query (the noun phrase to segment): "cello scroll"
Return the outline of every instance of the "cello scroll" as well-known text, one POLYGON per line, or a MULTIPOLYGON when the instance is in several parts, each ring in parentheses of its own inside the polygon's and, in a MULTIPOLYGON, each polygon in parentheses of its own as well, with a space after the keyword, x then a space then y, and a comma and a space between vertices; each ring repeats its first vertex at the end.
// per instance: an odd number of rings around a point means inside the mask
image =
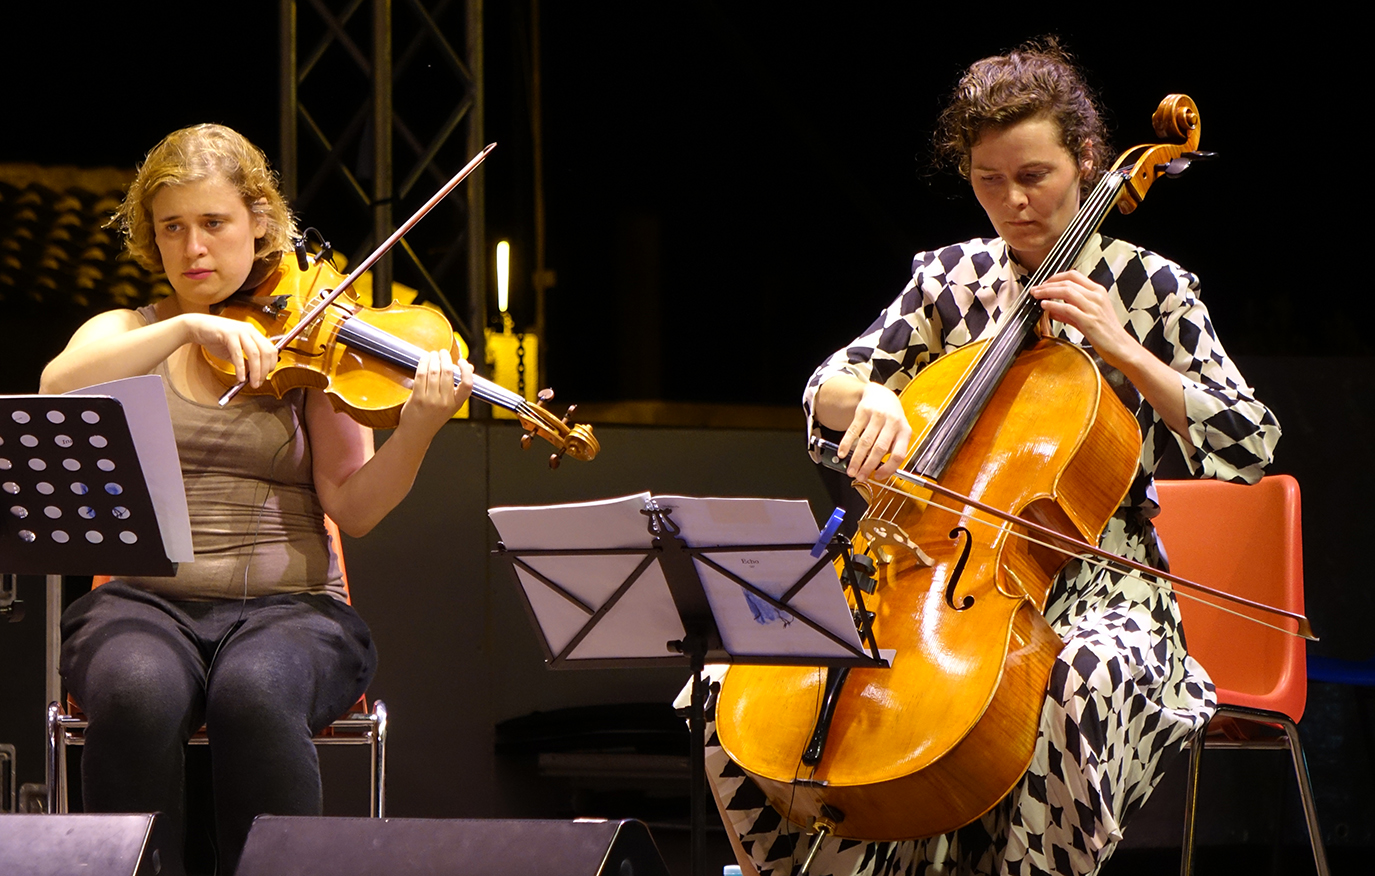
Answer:
POLYGON ((1175 178, 1194 161, 1214 157, 1214 153, 1197 151, 1201 130, 1201 119, 1195 102, 1188 95, 1172 94, 1162 100, 1152 117, 1152 125, 1156 135, 1167 142, 1140 145, 1123 152, 1111 170, 1123 172, 1125 183, 1117 205, 1123 214, 1131 213, 1141 203, 1152 184, 1161 174, 1175 178))

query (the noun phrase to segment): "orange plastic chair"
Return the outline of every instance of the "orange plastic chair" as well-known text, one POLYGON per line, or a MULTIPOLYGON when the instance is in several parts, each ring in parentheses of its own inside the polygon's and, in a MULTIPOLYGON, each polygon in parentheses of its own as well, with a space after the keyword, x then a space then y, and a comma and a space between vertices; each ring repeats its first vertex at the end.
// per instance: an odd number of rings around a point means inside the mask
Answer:
MULTIPOLYGON (((1191 741, 1181 871, 1190 876, 1193 864, 1194 822, 1203 749, 1287 749, 1291 752, 1317 871, 1322 876, 1329 874, 1309 776, 1296 725, 1307 701, 1305 640, 1248 621, 1191 598, 1181 588, 1178 599, 1190 654, 1209 672, 1217 688, 1219 710, 1206 729, 1191 741)), ((1156 481, 1162 513, 1154 520, 1175 575, 1236 595, 1298 613, 1303 613, 1302 533, 1299 485, 1291 476, 1265 476, 1258 485, 1248 486, 1210 480, 1156 481)), ((1274 624, 1272 617, 1242 609, 1245 613, 1274 624)))
MULTIPOLYGON (((346 713, 313 738, 315 745, 368 745, 370 749, 370 817, 385 818, 386 741, 388 728, 387 709, 382 700, 375 700, 370 711, 364 694, 346 713)), ((83 745, 87 719, 69 695, 66 710, 57 702, 49 704, 47 718, 47 777, 48 813, 66 813, 69 808, 66 760, 66 746, 83 745)), ((323 520, 334 548, 346 596, 349 591, 339 528, 327 515, 323 520)), ((189 739, 189 744, 204 745, 210 741, 203 727, 189 739)), ((104 576, 96 576, 91 586, 99 586, 109 579, 104 576)))

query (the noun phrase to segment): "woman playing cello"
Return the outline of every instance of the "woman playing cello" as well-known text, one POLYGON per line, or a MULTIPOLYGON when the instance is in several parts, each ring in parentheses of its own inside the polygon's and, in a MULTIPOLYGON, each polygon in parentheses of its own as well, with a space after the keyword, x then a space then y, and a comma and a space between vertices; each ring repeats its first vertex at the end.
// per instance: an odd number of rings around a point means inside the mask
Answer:
POLYGON ((122 377, 153 373, 162 375, 187 490, 196 562, 181 564, 175 577, 114 580, 76 601, 63 616, 62 676, 90 720, 81 772, 86 812, 163 812, 184 828, 183 751, 188 736, 205 723, 212 752, 220 873, 233 873, 253 818, 260 813, 318 815, 321 809, 320 772, 311 737, 359 699, 374 671, 376 656, 367 628, 347 603, 322 515, 354 537, 367 533, 406 496, 433 437, 471 392, 472 367, 442 349, 422 361, 396 431, 375 453, 372 431, 336 412, 321 390, 293 389, 279 400, 269 395, 241 395, 222 409, 215 403, 225 388, 213 376, 201 349, 233 362, 239 377, 257 388, 276 363, 276 349, 249 324, 211 315, 212 306, 264 279, 290 245, 296 227, 262 152, 235 131, 214 124, 173 132, 149 153, 117 214, 130 254, 145 268, 166 273, 174 294, 148 307, 102 313, 84 324, 42 374, 42 392, 63 392, 122 377))
MULTIPOLYGON (((937 148, 969 180, 997 235, 916 255, 910 284, 863 334, 816 369, 803 395, 811 429, 840 431, 839 454, 850 457, 849 476, 879 482, 893 473, 906 457, 913 434, 897 395, 922 368, 947 352, 993 335, 1030 273, 1044 261, 1105 169, 1106 132, 1080 72, 1053 40, 976 62, 965 72, 937 127, 937 148)), ((828 838, 811 866, 812 874, 1093 874, 1110 855, 1128 817, 1141 807, 1169 761, 1215 710, 1216 698, 1208 676, 1186 653, 1173 593, 1075 560, 1055 580, 1044 616, 1065 644, 1052 669, 1031 767, 1007 796, 983 816, 953 833, 915 841, 867 844, 828 838)), ((1194 476, 1255 482, 1271 458, 1280 428, 1228 358, 1198 297, 1197 279, 1174 263, 1127 243, 1094 234, 1073 269, 1052 276, 1031 292, 1045 313, 1041 333, 1090 349, 1106 378, 1136 417, 1143 437, 1137 474, 1099 543, 1113 553, 1159 567, 1163 560, 1150 520, 1157 511, 1151 475, 1173 439, 1194 476)), ((806 844, 747 776, 716 749, 707 760, 727 819, 741 839, 738 848, 761 874, 792 873, 806 844)))

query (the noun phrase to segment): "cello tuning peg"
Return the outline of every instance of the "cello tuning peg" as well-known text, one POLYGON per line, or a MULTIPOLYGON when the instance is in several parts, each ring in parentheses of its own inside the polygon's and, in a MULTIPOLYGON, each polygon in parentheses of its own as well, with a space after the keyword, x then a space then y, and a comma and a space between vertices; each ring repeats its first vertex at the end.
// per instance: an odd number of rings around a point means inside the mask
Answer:
POLYGON ((1171 178, 1177 177, 1185 171, 1191 164, 1191 158, 1182 155, 1173 159, 1167 164, 1156 164, 1156 171, 1165 175, 1171 178))

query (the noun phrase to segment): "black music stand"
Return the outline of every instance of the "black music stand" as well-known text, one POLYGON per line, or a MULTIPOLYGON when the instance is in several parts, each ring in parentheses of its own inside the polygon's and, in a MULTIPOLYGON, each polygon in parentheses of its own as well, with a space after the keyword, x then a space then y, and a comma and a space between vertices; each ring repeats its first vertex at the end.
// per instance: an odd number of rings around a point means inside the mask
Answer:
MULTIPOLYGON (((645 533, 640 546, 509 549, 502 541, 494 553, 509 563, 550 668, 626 668, 685 665, 691 667, 691 873, 704 876, 706 684, 702 677, 705 663, 884 667, 858 587, 854 587, 862 629, 854 630, 855 619, 840 591, 832 560, 846 553, 847 541, 830 538, 809 542, 691 545, 673 514, 675 503, 787 502, 775 500, 652 498, 646 494, 619 502, 643 502, 645 533), (777 595, 726 567, 733 558, 742 569, 768 562, 769 554, 774 561, 789 555, 800 570, 777 595), (790 647, 779 653, 750 644, 749 623, 771 630, 771 640, 804 638, 806 654, 790 647), (557 565, 583 565, 577 584, 559 583, 557 565), (813 617, 826 584, 836 583, 826 618, 813 617), (613 577, 598 587, 589 587, 589 578, 609 572, 613 577), (723 589, 745 595, 744 601, 722 600, 723 589), (848 637, 835 629, 837 617, 851 624, 848 637), (581 624, 569 627, 569 616, 582 617, 581 624), (642 604, 618 611, 635 599, 642 604)), ((548 509, 492 509, 494 525, 502 511, 533 512, 570 509, 577 506, 554 506, 548 509)), ((606 530, 605 539, 624 543, 626 533, 606 530)), ((551 537, 566 544, 579 535, 565 531, 551 537)), ((861 580, 852 573, 846 577, 854 585, 861 580)), ((589 503, 606 510, 610 503, 589 503)), ((586 529, 598 530, 595 520, 586 529)))
POLYGON ((0 570, 13 574, 122 575, 174 576, 177 565, 168 557, 157 515, 121 401, 105 395, 22 395, 0 397, 0 495, 4 501, 0 538, 0 570))
POLYGON ((177 571, 173 557, 192 559, 185 505, 164 507, 160 517, 145 469, 157 467, 157 454, 172 453, 158 478, 165 489, 180 488, 180 474, 160 377, 144 376, 91 388, 81 394, 0 396, 0 556, 0 572, 47 576, 46 691, 49 702, 60 700, 58 669, 60 650, 61 581, 63 575, 116 575, 171 576, 177 571), (159 406, 138 423, 140 434, 156 436, 136 445, 123 402, 112 394, 159 406))

